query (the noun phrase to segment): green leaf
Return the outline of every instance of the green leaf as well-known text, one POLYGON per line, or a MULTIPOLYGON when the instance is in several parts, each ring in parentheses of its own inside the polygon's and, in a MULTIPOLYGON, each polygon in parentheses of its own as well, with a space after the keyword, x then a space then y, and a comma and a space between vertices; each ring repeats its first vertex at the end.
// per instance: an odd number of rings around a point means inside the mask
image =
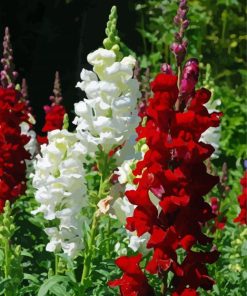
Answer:
POLYGON ((48 291, 50 291, 51 288, 56 285, 60 282, 68 282, 69 280, 69 278, 65 276, 55 275, 46 280, 42 285, 39 290, 38 295, 39 296, 43 296, 47 295, 48 291))
POLYGON ((9 279, 5 279, 1 280, 0 285, 0 295, 4 295, 6 285, 7 286, 11 283, 11 279, 7 278, 9 279))
POLYGON ((30 274, 24 273, 24 279, 27 280, 31 281, 37 284, 39 284, 39 283, 38 279, 34 276, 30 274))
POLYGON ((63 286, 57 284, 55 285, 50 288, 50 292, 51 292, 57 296, 68 296, 68 292, 66 292, 66 288, 63 286))

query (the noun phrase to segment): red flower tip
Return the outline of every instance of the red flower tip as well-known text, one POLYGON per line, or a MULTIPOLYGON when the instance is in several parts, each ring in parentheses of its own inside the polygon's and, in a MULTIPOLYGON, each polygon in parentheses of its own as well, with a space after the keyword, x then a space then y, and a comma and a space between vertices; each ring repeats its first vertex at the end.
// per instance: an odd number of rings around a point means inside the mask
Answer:
POLYGON ((147 279, 145 275, 142 271, 139 266, 142 256, 141 254, 137 254, 139 255, 129 257, 125 256, 121 257, 116 260, 116 264, 124 271, 122 278, 118 279, 108 282, 109 287, 113 287, 120 286, 120 291, 122 296, 153 296, 155 295, 153 290, 148 283, 147 279))
POLYGON ((173 75, 169 75, 164 73, 159 73, 161 74, 158 74, 153 82, 151 82, 151 87, 153 92, 159 92, 172 91, 177 90, 177 76, 173 75))

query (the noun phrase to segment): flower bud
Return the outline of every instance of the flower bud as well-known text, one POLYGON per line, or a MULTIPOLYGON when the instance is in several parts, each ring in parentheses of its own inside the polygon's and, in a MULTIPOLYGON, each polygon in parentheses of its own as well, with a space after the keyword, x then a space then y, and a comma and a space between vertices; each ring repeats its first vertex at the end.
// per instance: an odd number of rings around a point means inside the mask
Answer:
POLYGON ((43 108, 46 113, 50 111, 51 109, 51 107, 47 105, 46 104, 43 108))
POLYGON ((190 23, 188 20, 184 20, 182 24, 183 29, 187 29, 190 23))
POLYGON ((198 81, 199 71, 199 64, 197 59, 191 59, 187 61, 184 67, 182 76, 181 85, 181 91, 182 95, 188 95, 194 92, 195 86, 196 85, 198 81))
POLYGON ((179 6, 179 8, 184 9, 188 8, 187 7, 187 0, 181 0, 179 6))
POLYGON ((174 18, 174 23, 177 25, 179 25, 180 21, 180 18, 177 14, 174 18))
POLYGON ((182 9, 179 10, 180 17, 184 20, 186 19, 187 11, 188 10, 182 9))
POLYGON ((161 72, 165 73, 166 74, 172 75, 173 73, 172 69, 170 65, 166 63, 163 63, 161 66, 161 72))
POLYGON ((174 54, 177 61, 177 64, 180 65, 183 61, 186 54, 186 48, 183 44, 173 43, 171 46, 171 50, 174 54))
POLYGON ((14 71, 13 72, 14 79, 15 78, 19 77, 18 76, 18 72, 14 71))

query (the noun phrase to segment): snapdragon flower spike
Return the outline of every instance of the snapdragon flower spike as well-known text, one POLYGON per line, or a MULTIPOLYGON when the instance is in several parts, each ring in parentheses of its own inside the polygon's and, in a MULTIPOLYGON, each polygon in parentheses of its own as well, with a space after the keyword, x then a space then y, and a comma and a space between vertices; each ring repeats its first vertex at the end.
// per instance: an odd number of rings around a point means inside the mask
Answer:
POLYGON ((1 81, 2 87, 7 88, 14 88, 16 79, 18 77, 18 73, 15 70, 15 66, 13 62, 13 51, 12 46, 10 40, 10 34, 8 26, 7 28, 6 26, 3 44, 3 57, 1 60, 2 66, 3 64, 3 69, 0 74, 1 76, 1 81))
POLYGON ((76 130, 82 142, 87 142, 93 152, 97 150, 99 144, 104 152, 108 153, 116 147, 124 144, 134 132, 139 120, 136 113, 137 98, 140 96, 138 80, 132 78, 135 59, 131 56, 125 57, 120 61, 116 61, 117 57, 114 51, 101 48, 89 54, 87 58, 89 63, 93 66, 93 72, 83 69, 81 73, 82 82, 78 82, 77 86, 86 93, 87 98, 75 104, 75 109, 76 117, 73 123, 77 125, 76 130))
POLYGON ((28 122, 28 114, 25 107, 25 103, 20 100, 21 94, 17 91, 11 88, 0 88, 0 89, 0 211, 2 211, 6 200, 13 201, 25 192, 26 184, 26 160, 30 159, 30 154, 25 148, 30 139, 27 135, 21 133, 21 123, 28 122))
MULTIPOLYGON (((44 106, 45 116, 45 123, 42 129, 42 132, 45 133, 58 129, 60 129, 61 130, 63 126, 63 122, 66 111, 63 105, 61 105, 62 98, 61 87, 59 72, 57 71, 56 70, 55 76, 53 94, 54 92, 54 96, 50 96, 51 104, 51 106, 46 105, 44 106)), ((37 139, 40 144, 47 143, 47 136, 38 136, 37 139)))
MULTIPOLYGON (((1 83, 3 88, 15 88, 19 90, 20 86, 15 84, 18 73, 15 69, 12 45, 11 45, 9 28, 6 26, 3 44, 3 58, 0 60, 3 66, 3 70, 1 72, 1 83)), ((28 96, 26 80, 23 78, 22 84, 21 95, 19 98, 20 101, 24 103, 23 108, 23 112, 28 114, 28 120, 24 121, 20 123, 21 134, 26 136, 31 140, 25 145, 25 149, 29 152, 32 159, 37 150, 36 134, 33 129, 33 124, 35 124, 35 121, 32 115, 32 110, 27 99, 28 96)), ((29 173, 29 169, 31 166, 31 160, 25 160, 27 168, 27 176, 29 173)))
POLYGON ((189 21, 187 18, 188 7, 187 4, 187 0, 180 0, 179 7, 177 11, 177 15, 174 17, 174 21, 175 25, 179 27, 179 32, 175 32, 175 41, 171 46, 171 50, 175 56, 177 63, 179 67, 182 63, 185 57, 187 51, 187 47, 188 43, 184 38, 183 40, 185 30, 187 29, 189 25, 189 21))
POLYGON ((119 164, 124 160, 126 160, 125 156, 129 153, 130 148, 132 148, 132 155, 134 152, 132 143, 135 138, 135 129, 139 121, 136 110, 137 98, 140 97, 139 84, 136 78, 133 78, 136 61, 132 56, 123 57, 120 51, 120 40, 117 34, 116 24, 117 20, 117 14, 116 7, 113 6, 108 20, 106 31, 107 38, 103 42, 104 48, 100 48, 89 54, 87 57, 88 62, 93 66, 93 71, 82 69, 81 76, 82 82, 78 82, 76 86, 86 93, 87 98, 75 104, 75 109, 76 117, 73 123, 77 126, 76 131, 82 142, 87 144, 92 154, 99 148, 106 154, 114 155, 117 159, 119 164), (127 153, 122 152, 124 145, 124 149, 127 153))
POLYGON ((52 252, 58 252, 62 249, 65 254, 72 258, 76 257, 83 247, 82 234, 82 226, 85 219, 81 213, 82 209, 88 205, 86 194, 85 174, 83 165, 87 151, 85 147, 79 142, 75 134, 71 133, 66 130, 55 130, 48 133, 48 144, 41 145, 41 154, 37 156, 37 160, 34 165, 35 171, 33 178, 33 185, 36 190, 35 198, 40 205, 32 214, 43 213, 45 219, 49 221, 54 221, 56 226, 44 229, 51 240, 46 247, 46 250, 52 252))
POLYGON ((143 255, 139 254, 131 257, 124 256, 120 257, 115 261, 117 266, 124 272, 122 278, 108 282, 109 287, 115 287, 119 286, 120 288, 121 296, 155 296, 154 292, 151 286, 149 285, 146 277, 139 266, 142 256, 143 255))
POLYGON ((151 236, 146 246, 153 249, 153 256, 145 268, 152 274, 158 274, 162 279, 164 273, 170 271, 174 273, 173 283, 175 295, 187 295, 192 288, 194 295, 198 286, 209 290, 215 282, 207 275, 206 263, 211 263, 217 259, 218 255, 217 250, 210 253, 200 253, 192 252, 191 247, 196 244, 208 245, 211 241, 202 231, 202 224, 214 217, 210 205, 204 201, 203 196, 209 192, 218 182, 219 178, 208 174, 204 162, 214 151, 213 147, 200 141, 201 134, 209 128, 218 126, 221 113, 217 112, 209 113, 204 105, 210 98, 210 92, 203 88, 196 91, 190 101, 185 107, 183 112, 174 109, 178 97, 177 76, 159 73, 151 84, 154 96, 148 101, 146 126, 137 127, 138 140, 145 138, 148 149, 143 159, 137 163, 136 168, 133 172, 135 176, 134 182, 137 186, 136 190, 127 191, 126 195, 130 202, 136 206, 132 217, 127 218, 126 228, 130 231, 136 231, 139 237, 148 232, 151 236), (181 266, 177 261, 177 251, 181 247, 186 253, 181 266), (150 192, 158 197, 160 212, 150 198, 150 192))
MULTIPOLYGON (((244 176, 241 178, 240 183, 242 187, 242 193, 238 196, 238 200, 240 207, 240 212, 238 216, 234 219, 234 222, 239 223, 243 225, 246 225, 247 223, 247 165, 245 168, 244 176)), ((246 161, 245 162, 246 164, 246 161)))

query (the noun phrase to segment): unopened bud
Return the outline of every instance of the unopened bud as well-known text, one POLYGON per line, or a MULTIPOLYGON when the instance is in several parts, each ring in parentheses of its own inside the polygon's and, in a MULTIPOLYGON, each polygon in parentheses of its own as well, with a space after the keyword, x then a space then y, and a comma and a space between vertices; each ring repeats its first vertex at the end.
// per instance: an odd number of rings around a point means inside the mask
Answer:
POLYGON ((179 10, 180 17, 184 20, 186 19, 187 11, 188 10, 182 9, 179 10))
POLYGON ((13 72, 14 79, 15 78, 19 77, 18 76, 18 72, 14 71, 13 72))
POLYGON ((184 20, 182 24, 183 28, 183 29, 187 29, 190 23, 188 20, 185 20, 185 22, 184 20))
POLYGON ((174 54, 177 61, 177 64, 180 65, 183 61, 186 54, 186 48, 183 44, 173 43, 171 47, 171 49, 174 54))
POLYGON ((166 74, 172 75, 173 73, 172 69, 170 65, 166 63, 163 63, 161 66, 161 72, 165 73, 166 74))
POLYGON ((46 114, 47 113, 51 110, 51 107, 47 105, 46 104, 43 108, 46 114))
POLYGON ((199 71, 199 64, 197 59, 191 59, 187 61, 184 67, 182 76, 181 85, 181 93, 184 95, 188 95, 192 93, 193 92, 198 81, 199 71))
POLYGON ((180 23, 180 19, 178 15, 177 14, 174 18, 174 23, 177 25, 181 24, 180 23))
POLYGON ((180 8, 184 9, 187 8, 187 0, 181 0, 179 5, 179 9, 180 8))
POLYGON ((181 41, 182 37, 180 33, 176 32, 174 35, 175 40, 177 41, 181 41))

